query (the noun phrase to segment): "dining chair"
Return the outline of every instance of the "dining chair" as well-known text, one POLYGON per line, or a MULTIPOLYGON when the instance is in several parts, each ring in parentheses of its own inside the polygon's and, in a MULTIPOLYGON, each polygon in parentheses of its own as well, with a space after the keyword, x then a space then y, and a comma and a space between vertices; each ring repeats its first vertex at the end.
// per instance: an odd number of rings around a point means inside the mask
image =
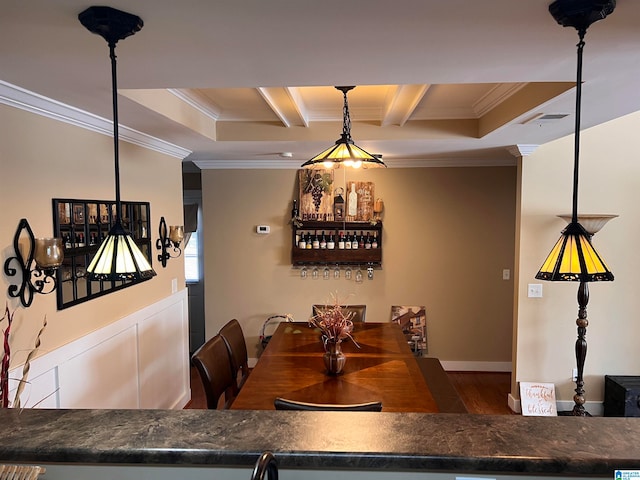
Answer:
MULTIPOLYGON (((341 308, 347 313, 353 312, 355 314, 351 316, 351 321, 355 323, 361 322, 365 322, 366 309, 366 305, 341 305, 341 308)), ((312 314, 315 315, 327 309, 332 307, 331 305, 317 304, 313 305, 312 314)))
POLYGON ((354 404, 322 404, 297 401, 279 397, 274 400, 274 406, 276 410, 314 411, 359 411, 380 412, 382 409, 382 402, 378 401, 354 404))
POLYGON ((232 373, 235 381, 234 391, 234 395, 238 395, 237 394, 249 375, 248 356, 246 342, 242 328, 237 319, 233 319, 228 322, 220 329, 219 333, 222 337, 228 350, 231 360, 232 373))
POLYGON ((231 359, 225 342, 221 335, 217 334, 203 345, 193 354, 191 359, 192 363, 196 368, 200 376, 204 390, 208 409, 218 409, 221 397, 224 393, 224 403, 222 408, 227 409, 230 407, 235 397, 234 393, 235 389, 235 381, 232 374, 231 359))

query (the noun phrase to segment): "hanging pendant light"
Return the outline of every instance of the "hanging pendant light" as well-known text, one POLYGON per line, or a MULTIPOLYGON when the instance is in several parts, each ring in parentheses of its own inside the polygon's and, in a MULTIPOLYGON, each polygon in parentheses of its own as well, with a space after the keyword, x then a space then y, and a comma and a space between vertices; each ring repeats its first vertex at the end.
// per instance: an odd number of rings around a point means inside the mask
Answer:
POLYGON ((343 130, 340 138, 331 146, 303 164, 301 168, 331 168, 343 165, 358 168, 386 167, 380 155, 371 154, 356 145, 351 137, 351 123, 347 98, 347 92, 355 88, 354 86, 336 86, 335 88, 343 93, 343 130))
POLYGON ((139 17, 110 7, 92 6, 80 13, 78 17, 83 26, 93 33, 100 35, 107 41, 110 52, 112 80, 113 126, 115 177, 116 211, 114 223, 107 236, 103 241, 87 269, 89 280, 141 280, 150 278, 156 274, 152 267, 131 236, 125 229, 121 222, 122 208, 120 196, 118 116, 116 63, 115 48, 117 42, 139 31, 143 25, 143 20, 139 17))
POLYGON ((589 297, 588 282, 603 281, 613 281, 615 278, 591 243, 592 235, 578 222, 578 186, 582 79, 582 65, 584 42, 584 37, 589 26, 597 20, 603 19, 614 11, 616 0, 557 0, 549 6, 549 11, 560 25, 573 27, 577 30, 579 37, 577 48, 576 110, 575 117, 573 191, 573 200, 571 220, 536 275, 535 279, 554 281, 580 281, 577 298, 579 307, 577 320, 578 336, 575 346, 577 368, 576 385, 573 410, 569 414, 576 416, 586 416, 583 373, 587 350, 586 329, 588 325, 586 309, 589 297))

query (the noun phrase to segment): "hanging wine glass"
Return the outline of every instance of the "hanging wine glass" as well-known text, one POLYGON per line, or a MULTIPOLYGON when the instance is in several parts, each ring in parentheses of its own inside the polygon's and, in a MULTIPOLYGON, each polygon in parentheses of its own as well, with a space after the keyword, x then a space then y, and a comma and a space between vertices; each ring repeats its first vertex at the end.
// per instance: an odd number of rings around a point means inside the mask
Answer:
POLYGON ((362 283, 363 279, 363 273, 360 266, 358 266, 358 269, 355 274, 355 279, 356 283, 362 283))
POLYGON ((345 270, 345 277, 347 280, 351 280, 352 274, 352 270, 350 266, 347 266, 345 270))
POLYGON ((372 264, 368 264, 367 269, 367 276, 369 280, 373 280, 374 272, 373 266, 372 264))
POLYGON ((328 266, 325 266, 323 270, 323 279, 325 280, 329 280, 330 276, 330 270, 328 266))
POLYGON ((305 266, 303 266, 300 271, 300 276, 302 279, 306 279, 307 277, 307 267, 305 266))
POLYGON ((312 277, 314 280, 318 279, 319 275, 319 271, 317 267, 314 267, 312 270, 312 277))
POLYGON ((340 277, 340 268, 339 264, 336 264, 333 275, 334 275, 334 279, 339 279, 340 277))

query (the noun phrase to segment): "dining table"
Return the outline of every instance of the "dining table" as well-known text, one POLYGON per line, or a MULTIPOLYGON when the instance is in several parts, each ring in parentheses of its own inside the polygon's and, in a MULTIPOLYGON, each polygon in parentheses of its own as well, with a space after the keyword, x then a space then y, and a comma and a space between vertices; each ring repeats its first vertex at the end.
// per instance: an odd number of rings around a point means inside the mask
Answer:
POLYGON ((326 371, 323 359, 324 347, 320 331, 305 322, 283 322, 277 328, 230 408, 238 410, 274 410, 274 400, 278 397, 304 402, 328 404, 350 404, 382 401, 382 410, 389 412, 440 412, 400 325, 392 322, 356 322, 351 334, 353 338, 343 340, 342 349, 346 356, 346 361, 343 371, 335 376, 326 371))

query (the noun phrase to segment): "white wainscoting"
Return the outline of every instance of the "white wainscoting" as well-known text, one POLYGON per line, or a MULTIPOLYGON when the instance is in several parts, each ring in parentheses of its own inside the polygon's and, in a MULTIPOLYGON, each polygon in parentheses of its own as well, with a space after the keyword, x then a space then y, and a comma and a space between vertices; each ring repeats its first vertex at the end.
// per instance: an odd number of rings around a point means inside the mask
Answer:
MULTIPOLYGON (((26 407, 47 408, 111 408, 182 409, 190 399, 190 387, 188 329, 188 299, 186 288, 160 301, 46 354, 32 360, 27 385, 21 396, 22 405, 26 407)), ((10 372, 14 390, 23 371, 21 366, 10 372)))

